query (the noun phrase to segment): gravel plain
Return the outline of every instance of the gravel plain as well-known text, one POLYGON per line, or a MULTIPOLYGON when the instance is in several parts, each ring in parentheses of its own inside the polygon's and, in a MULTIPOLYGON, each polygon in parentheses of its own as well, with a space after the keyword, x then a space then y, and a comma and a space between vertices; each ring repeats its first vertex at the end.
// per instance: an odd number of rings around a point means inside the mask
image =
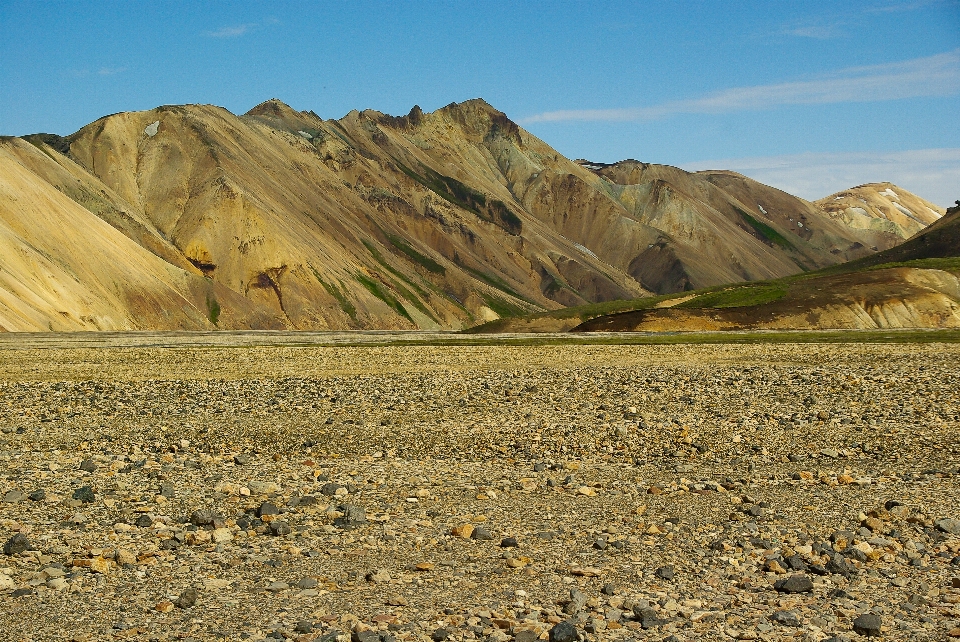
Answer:
POLYGON ((960 638, 960 344, 897 345, 453 346, 152 345, 96 347, 85 344, 0 341, 0 631, 9 640, 491 640, 854 640, 941 640, 960 638))

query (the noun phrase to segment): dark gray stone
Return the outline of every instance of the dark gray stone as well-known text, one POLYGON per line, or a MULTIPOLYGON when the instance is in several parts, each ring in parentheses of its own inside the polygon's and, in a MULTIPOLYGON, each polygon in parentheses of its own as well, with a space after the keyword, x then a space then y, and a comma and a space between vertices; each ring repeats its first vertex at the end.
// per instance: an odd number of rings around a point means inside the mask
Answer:
POLYGON ((882 621, 879 616, 871 613, 866 613, 857 617, 853 622, 853 628, 854 632, 864 636, 873 637, 880 636, 881 632, 882 621))
POLYGON ((832 574, 836 574, 846 576, 853 575, 856 571, 840 554, 833 554, 825 566, 826 571, 832 574))
POLYGON ((326 496, 334 496, 340 488, 346 488, 341 484, 333 482, 328 482, 321 487, 321 493, 326 496))
POLYGON ((303 634, 312 633, 314 626, 312 622, 305 620, 300 620, 294 628, 295 633, 303 634))
POLYGON ((258 517, 262 517, 266 515, 280 515, 280 510, 276 505, 268 501, 264 501, 258 508, 256 513, 258 517))
POLYGON ((803 593, 810 592, 813 588, 813 582, 807 575, 798 574, 776 582, 774 587, 776 591, 786 593, 803 593))
POLYGON ((550 642, 578 642, 583 639, 580 633, 572 622, 568 621, 563 621, 553 626, 549 631, 548 638, 550 642))
POLYGON ((3 550, 4 554, 9 556, 18 554, 28 550, 30 546, 29 541, 25 535, 21 533, 16 533, 4 544, 3 550))
POLYGON ((655 575, 659 578, 668 581, 674 580, 675 573, 674 566, 663 566, 655 570, 655 575))
POLYGON ((283 521, 276 520, 270 523, 270 530, 273 535, 280 536, 287 535, 291 533, 291 528, 288 523, 283 521))
POLYGON ((222 518, 215 512, 209 509, 201 509, 193 512, 190 517, 190 522, 197 526, 206 526, 213 525, 215 521, 222 518))
POLYGON ((85 458, 79 466, 79 470, 90 473, 94 473, 97 468, 97 465, 94 460, 90 458, 85 458))
POLYGON ((193 607, 197 602, 199 595, 198 591, 194 587, 185 588, 174 603, 179 608, 185 609, 193 607))
POLYGON ((661 626, 666 622, 661 619, 656 611, 648 605, 634 606, 634 616, 639 622, 644 630, 647 630, 661 626))
POLYGON ((788 557, 785 561, 787 565, 791 570, 800 571, 804 571, 808 570, 808 566, 800 555, 795 555, 788 557))
POLYGON ((960 519, 944 518, 936 521, 935 525, 937 529, 943 532, 955 535, 960 535, 960 519))
POLYGON ((362 507, 352 504, 346 504, 339 507, 342 516, 334 520, 334 525, 341 528, 350 529, 368 523, 364 509, 362 507))
POLYGON ((93 503, 95 500, 95 494, 90 486, 82 486, 74 491, 72 495, 72 499, 78 500, 84 503, 93 503))
POLYGON ((792 611, 781 610, 783 611, 777 611, 772 614, 770 618, 775 623, 785 626, 796 627, 800 627, 800 621, 796 614, 792 611))

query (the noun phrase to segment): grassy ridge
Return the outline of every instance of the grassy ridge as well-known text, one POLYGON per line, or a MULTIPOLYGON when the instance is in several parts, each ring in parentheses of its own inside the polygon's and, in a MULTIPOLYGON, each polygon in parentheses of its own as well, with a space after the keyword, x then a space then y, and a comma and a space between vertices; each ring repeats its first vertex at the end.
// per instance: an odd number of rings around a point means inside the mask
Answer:
MULTIPOLYGON (((577 319, 582 322, 606 315, 652 309, 658 305, 669 300, 693 295, 694 297, 675 306, 679 309, 716 309, 757 306, 775 302, 787 296, 792 285, 821 278, 860 271, 872 271, 893 268, 937 269, 960 273, 960 257, 945 257, 941 258, 925 258, 900 262, 871 265, 856 265, 852 268, 850 263, 829 267, 813 272, 807 272, 772 280, 715 286, 691 292, 683 292, 631 300, 619 300, 566 308, 526 316, 528 320, 545 319, 577 319)), ((465 333, 480 333, 509 331, 512 319, 501 319, 464 330, 465 333)))

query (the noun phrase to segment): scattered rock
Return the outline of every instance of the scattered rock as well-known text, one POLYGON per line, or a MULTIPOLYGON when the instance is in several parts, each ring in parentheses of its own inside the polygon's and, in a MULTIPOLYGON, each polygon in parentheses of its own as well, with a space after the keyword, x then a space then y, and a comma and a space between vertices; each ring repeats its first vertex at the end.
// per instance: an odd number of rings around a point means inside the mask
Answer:
POLYGON ((777 581, 774 586, 775 590, 779 592, 794 594, 797 593, 806 593, 812 591, 813 587, 813 583, 809 576, 799 574, 777 581))
POLYGON ((936 520, 936 528, 940 531, 954 535, 960 535, 960 519, 946 518, 936 520))
POLYGON ((567 620, 555 624, 549 631, 548 638, 549 642, 578 642, 583 639, 576 627, 571 621, 567 620))
POLYGON ((186 609, 191 608, 196 605, 199 597, 199 594, 196 588, 188 587, 181 592, 178 598, 174 601, 174 605, 182 609, 186 609))
POLYGON ((4 554, 8 556, 16 555, 30 549, 30 544, 28 538, 20 532, 10 537, 4 545, 3 550, 4 554))
POLYGON ((876 637, 881 635, 882 622, 880 617, 871 613, 866 613, 857 617, 853 622, 853 631, 864 636, 876 637))
POLYGON ((658 578, 668 581, 673 580, 675 575, 675 571, 673 566, 662 566, 656 569, 655 574, 658 578))
POLYGON ((334 520, 334 525, 344 529, 351 529, 368 523, 366 514, 363 508, 353 504, 346 504, 339 507, 342 515, 334 520))

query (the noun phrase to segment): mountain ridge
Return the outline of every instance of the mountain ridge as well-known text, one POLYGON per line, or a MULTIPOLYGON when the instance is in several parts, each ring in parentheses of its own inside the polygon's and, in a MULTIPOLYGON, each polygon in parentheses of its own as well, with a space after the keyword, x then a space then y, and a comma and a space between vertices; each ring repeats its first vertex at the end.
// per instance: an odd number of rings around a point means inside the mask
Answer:
MULTIPOLYGON (((676 168, 628 161, 601 167, 568 160, 481 99, 452 104, 428 113, 415 106, 403 117, 370 110, 352 112, 331 121, 271 98, 239 116, 215 105, 174 105, 104 116, 67 137, 46 134, 0 141, 0 177, 17 163, 29 169, 38 185, 60 193, 178 272, 178 280, 199 278, 232 292, 217 294, 222 317, 196 327, 233 327, 230 323, 303 329, 388 328, 458 329, 499 317, 737 281, 773 278, 862 257, 903 240, 893 231, 851 226, 804 201, 731 173, 689 173, 676 168), (40 155, 24 155, 24 140, 40 155)), ((98 329, 71 312, 69 329, 98 329)), ((35 325, 0 320, 3 329, 37 329, 35 325)), ((14 213, 0 201, 0 213, 12 218, 14 213)))

